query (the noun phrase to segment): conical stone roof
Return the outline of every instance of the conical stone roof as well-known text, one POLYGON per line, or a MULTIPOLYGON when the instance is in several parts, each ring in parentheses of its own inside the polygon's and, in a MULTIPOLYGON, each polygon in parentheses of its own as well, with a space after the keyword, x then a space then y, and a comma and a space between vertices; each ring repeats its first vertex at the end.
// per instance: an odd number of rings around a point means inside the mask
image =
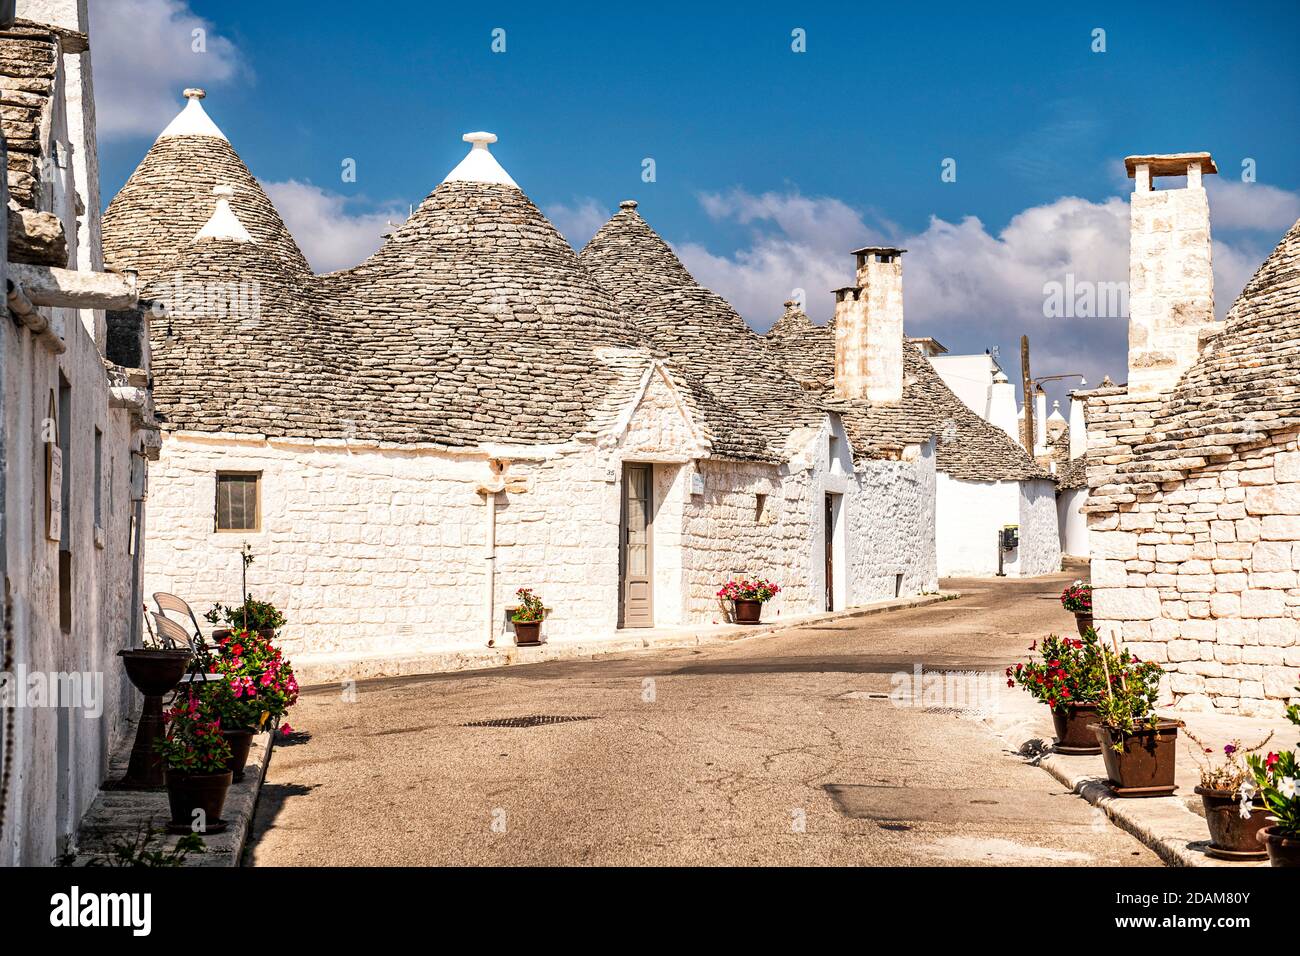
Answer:
POLYGON ((234 189, 231 207, 241 222, 284 272, 309 276, 311 269, 269 198, 220 130, 208 119, 196 95, 191 95, 187 106, 155 142, 105 212, 102 227, 105 262, 110 269, 137 269, 142 281, 147 281, 174 262, 213 214, 212 189, 226 184, 234 189))
POLYGON ((824 417, 759 337, 723 298, 698 284, 670 248, 636 211, 636 203, 626 202, 585 247, 580 258, 601 285, 609 290, 632 322, 636 332, 660 354, 694 396, 705 417, 718 455, 742 459, 781 460, 788 456, 787 441, 796 430, 819 427, 824 417))
POLYGON ((876 405, 864 400, 839 399, 834 396, 834 325, 817 326, 801 313, 794 315, 788 310, 768 335, 772 350, 825 407, 840 414, 856 454, 866 457, 891 454, 903 445, 936 439, 936 469, 955 478, 974 481, 1022 480, 1048 477, 1031 457, 1003 431, 983 420, 953 393, 915 343, 903 341, 904 381, 902 400, 895 405, 876 405))
POLYGON ((482 440, 552 443, 588 433, 604 415, 610 391, 626 385, 621 361, 606 361, 608 350, 633 350, 645 365, 651 359, 608 294, 588 274, 567 242, 518 187, 496 182, 449 180, 437 187, 394 235, 361 266, 323 278, 325 296, 345 339, 356 395, 379 398, 388 431, 453 445, 482 440))

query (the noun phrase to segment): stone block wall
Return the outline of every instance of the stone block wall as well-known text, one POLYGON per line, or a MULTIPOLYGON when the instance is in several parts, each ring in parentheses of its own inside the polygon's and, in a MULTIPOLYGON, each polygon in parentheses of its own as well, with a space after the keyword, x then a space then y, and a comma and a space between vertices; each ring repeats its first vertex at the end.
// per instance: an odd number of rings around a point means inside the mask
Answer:
POLYGON ((1140 656, 1163 664, 1168 674, 1167 689, 1180 709, 1213 709, 1244 715, 1277 716, 1294 696, 1300 662, 1300 452, 1295 431, 1273 434, 1226 460, 1194 470, 1184 478, 1129 490, 1113 483, 1114 465, 1128 458, 1128 442, 1115 436, 1131 432, 1151 409, 1121 394, 1093 399, 1101 420, 1093 432, 1090 513, 1095 617, 1100 634, 1123 641, 1140 656))

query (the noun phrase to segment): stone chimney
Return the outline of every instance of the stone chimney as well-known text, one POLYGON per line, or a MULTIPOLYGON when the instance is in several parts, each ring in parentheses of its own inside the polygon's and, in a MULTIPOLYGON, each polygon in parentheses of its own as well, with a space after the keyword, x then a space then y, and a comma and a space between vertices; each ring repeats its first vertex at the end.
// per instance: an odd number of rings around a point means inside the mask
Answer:
POLYGON ((1203 339, 1220 328, 1214 317, 1213 282, 1208 201, 1201 177, 1218 172, 1209 152, 1125 157, 1126 171, 1136 181, 1131 201, 1129 304, 1129 393, 1135 397, 1150 397, 1171 390, 1185 371, 1196 361, 1203 339), (1186 187, 1156 190, 1153 184, 1158 177, 1187 176, 1186 187))
POLYGON ((835 395, 842 398, 864 399, 880 405, 901 401, 903 380, 903 313, 901 256, 907 250, 891 247, 865 247, 854 251, 857 261, 856 285, 836 290, 835 319, 835 395))

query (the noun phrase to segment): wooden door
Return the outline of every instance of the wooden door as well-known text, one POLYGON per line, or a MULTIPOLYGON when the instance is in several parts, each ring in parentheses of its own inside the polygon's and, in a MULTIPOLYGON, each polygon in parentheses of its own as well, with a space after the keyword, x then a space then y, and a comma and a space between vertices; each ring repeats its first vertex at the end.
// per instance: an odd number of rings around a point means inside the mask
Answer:
POLYGON ((621 627, 653 627, 653 533, 652 466, 647 464, 628 464, 624 465, 621 528, 621 627))
POLYGON ((834 546, 834 495, 825 494, 824 519, 825 565, 825 610, 834 612, 834 564, 833 560, 834 546))

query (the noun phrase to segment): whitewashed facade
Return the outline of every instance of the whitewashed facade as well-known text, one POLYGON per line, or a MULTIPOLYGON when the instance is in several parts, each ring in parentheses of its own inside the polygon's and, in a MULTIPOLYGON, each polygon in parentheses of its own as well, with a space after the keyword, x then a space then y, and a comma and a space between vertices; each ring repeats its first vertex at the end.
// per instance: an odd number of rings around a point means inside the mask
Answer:
POLYGON ((6 198, 27 239, 10 232, 6 255, 0 257, 12 289, 7 300, 12 321, 0 323, 1 512, 0 552, 6 600, 0 613, 3 629, 6 708, 1 710, 0 757, 6 794, 0 813, 0 865, 51 865, 107 775, 109 752, 120 742, 140 698, 126 680, 115 652, 138 641, 136 606, 146 464, 158 438, 150 425, 145 368, 127 369, 106 362, 104 309, 131 305, 136 294, 130 281, 102 273, 94 118, 84 2, 19 3, 20 22, 5 29, 0 74, 5 100, 3 126, 9 154, 6 198))

